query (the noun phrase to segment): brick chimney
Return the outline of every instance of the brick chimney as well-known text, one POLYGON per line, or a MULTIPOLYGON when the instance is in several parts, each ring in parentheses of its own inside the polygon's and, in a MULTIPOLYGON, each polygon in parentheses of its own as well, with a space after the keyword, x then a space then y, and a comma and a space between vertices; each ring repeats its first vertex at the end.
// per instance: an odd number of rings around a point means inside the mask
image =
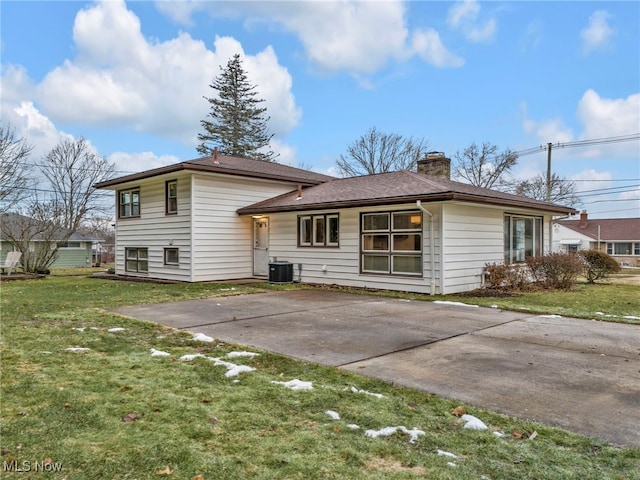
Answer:
POLYGON ((444 152, 430 152, 426 154, 425 158, 418 160, 417 165, 417 172, 426 175, 450 179, 451 160, 445 157, 444 152))
POLYGON ((588 221, 587 217, 588 217, 586 210, 584 210, 580 212, 579 228, 585 229, 588 225, 588 221))

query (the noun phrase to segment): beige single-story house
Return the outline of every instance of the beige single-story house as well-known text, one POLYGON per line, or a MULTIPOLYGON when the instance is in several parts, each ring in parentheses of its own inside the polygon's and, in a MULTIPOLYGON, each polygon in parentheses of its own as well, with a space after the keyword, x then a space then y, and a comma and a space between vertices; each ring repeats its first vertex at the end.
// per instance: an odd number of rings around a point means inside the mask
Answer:
POLYGON ((557 252, 572 252, 593 249, 603 251, 614 257, 623 266, 640 267, 640 218, 596 219, 589 219, 586 211, 582 211, 578 219, 558 220, 553 223, 553 235, 554 241, 553 250, 557 252))
POLYGON ((551 223, 554 216, 575 213, 573 209, 449 180, 450 161, 442 155, 430 155, 419 163, 418 172, 400 171, 349 178, 338 178, 274 163, 221 155, 215 155, 121 177, 99 183, 96 188, 115 190, 116 199, 116 274, 191 282, 239 279, 253 277, 268 278, 271 265, 284 261, 293 264, 294 281, 439 294, 468 291, 481 286, 486 263, 521 263, 526 256, 547 254, 553 246, 551 223))

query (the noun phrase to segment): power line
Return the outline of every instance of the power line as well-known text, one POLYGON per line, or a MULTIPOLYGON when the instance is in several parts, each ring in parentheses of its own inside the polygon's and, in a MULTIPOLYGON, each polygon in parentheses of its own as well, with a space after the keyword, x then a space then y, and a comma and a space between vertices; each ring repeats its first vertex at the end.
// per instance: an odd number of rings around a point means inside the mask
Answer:
POLYGON ((640 133, 631 134, 625 135, 575 141, 571 142, 559 142, 555 143, 551 142, 546 144, 514 152, 520 157, 529 155, 543 151, 547 151, 550 147, 557 148, 570 148, 617 143, 640 140, 640 133))

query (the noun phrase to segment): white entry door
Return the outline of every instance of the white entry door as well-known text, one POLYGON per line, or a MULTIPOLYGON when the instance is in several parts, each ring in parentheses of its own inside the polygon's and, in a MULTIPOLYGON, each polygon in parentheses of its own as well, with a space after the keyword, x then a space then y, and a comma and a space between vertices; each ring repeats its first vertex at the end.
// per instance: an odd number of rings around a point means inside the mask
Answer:
POLYGON ((268 253, 269 238, 268 217, 262 217, 260 218, 255 218, 253 228, 254 247, 253 260, 253 275, 258 276, 268 276, 269 251, 268 253))

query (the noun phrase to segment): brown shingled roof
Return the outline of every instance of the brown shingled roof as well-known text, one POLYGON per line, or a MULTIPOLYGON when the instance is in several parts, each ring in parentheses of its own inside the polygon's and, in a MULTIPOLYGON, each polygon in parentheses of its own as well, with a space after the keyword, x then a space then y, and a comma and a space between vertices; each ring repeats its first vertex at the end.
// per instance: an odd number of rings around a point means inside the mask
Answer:
POLYGON ((396 171, 387 173, 339 179, 335 179, 303 190, 300 199, 296 191, 276 197, 239 209, 238 214, 259 214, 271 212, 293 211, 374 205, 380 205, 413 202, 417 200, 430 201, 454 200, 519 207, 535 208, 557 214, 575 213, 574 209, 538 201, 524 197, 473 186, 445 179, 407 171, 396 171))
POLYGON ((623 218, 619 219, 588 219, 585 229, 580 227, 580 220, 565 220, 556 222, 556 223, 596 240, 609 241, 640 241, 640 218, 623 218), (598 227, 600 227, 600 235, 598 238, 598 227))
POLYGON ((213 156, 190 160, 105 181, 96 184, 94 188, 106 188, 128 182, 135 181, 182 170, 220 173, 232 175, 285 181, 301 184, 305 186, 315 185, 335 178, 330 176, 277 163, 223 155, 217 155, 215 162, 213 156))

